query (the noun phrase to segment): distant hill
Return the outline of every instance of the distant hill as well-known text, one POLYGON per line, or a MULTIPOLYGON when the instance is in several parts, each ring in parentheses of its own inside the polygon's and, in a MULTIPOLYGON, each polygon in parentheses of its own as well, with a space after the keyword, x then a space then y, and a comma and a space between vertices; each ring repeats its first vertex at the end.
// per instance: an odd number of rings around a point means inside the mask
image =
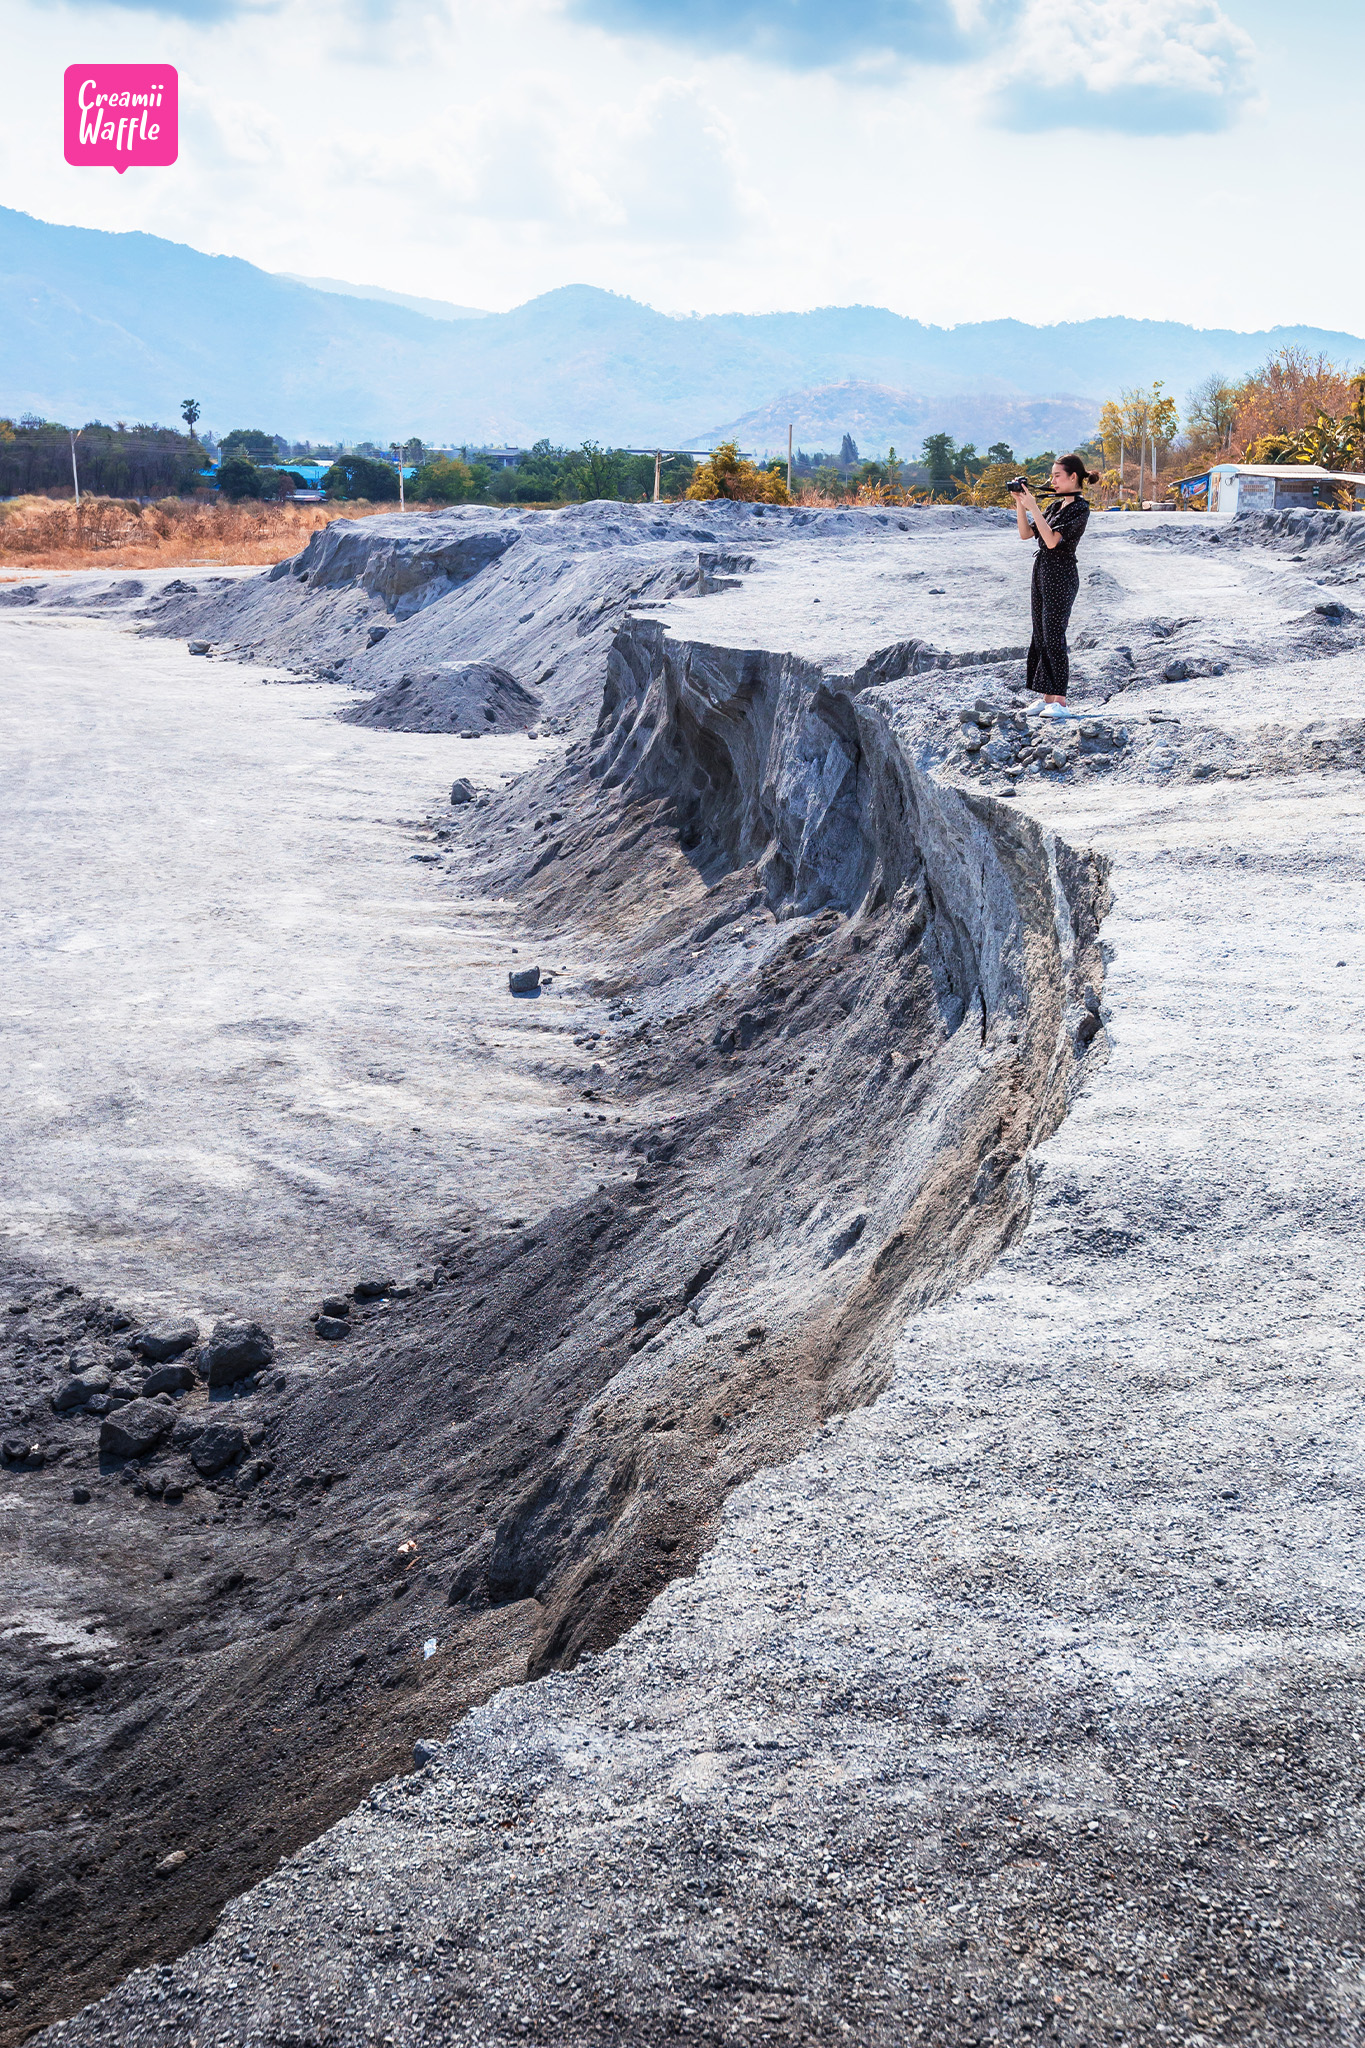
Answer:
POLYGON ((796 445, 808 451, 837 452, 844 433, 852 434, 862 456, 883 455, 893 445, 902 456, 915 456, 928 435, 946 430, 961 442, 974 442, 982 452, 995 441, 1005 440, 1020 456, 1047 447, 1060 449, 1089 440, 1097 424, 1097 401, 1071 398, 1031 399, 992 395, 949 395, 933 397, 876 383, 848 381, 785 395, 697 439, 697 447, 710 447, 722 439, 737 439, 745 451, 786 454, 789 422, 793 425, 796 445))
MULTIPOLYGON (((774 394, 824 392, 835 386, 886 386, 921 433, 944 427, 984 444, 997 438, 1027 441, 1019 409, 1057 404, 1087 408, 1124 385, 1161 376, 1177 397, 1212 370, 1236 375, 1287 342, 1354 364, 1365 357, 1365 340, 1307 326, 1238 333, 1117 317, 1038 328, 1011 319, 936 328, 873 306, 678 319, 598 288, 569 285, 485 318, 433 318, 404 305, 317 288, 156 237, 58 226, 0 208, 0 413, 30 411, 76 424, 92 418, 174 422, 181 397, 196 396, 207 428, 253 425, 303 439, 390 439, 415 433, 432 442, 526 443, 543 434, 556 441, 678 446, 714 436, 718 425, 782 412, 774 394), (981 405, 968 428, 964 400, 981 405)), ((1041 411, 1038 438, 1054 438, 1041 411)))
POLYGON ((277 273, 288 281, 322 292, 398 306, 436 320, 460 320, 490 317, 485 309, 472 308, 447 301, 394 292, 377 287, 359 285, 336 279, 302 276, 292 273, 277 273))

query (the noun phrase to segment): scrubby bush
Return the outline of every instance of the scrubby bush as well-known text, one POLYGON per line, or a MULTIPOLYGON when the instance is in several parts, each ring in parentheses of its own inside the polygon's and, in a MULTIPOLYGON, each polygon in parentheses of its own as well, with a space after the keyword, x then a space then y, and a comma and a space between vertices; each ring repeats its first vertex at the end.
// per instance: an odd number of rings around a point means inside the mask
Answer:
POLYGON ((31 495, 0 503, 0 563, 26 568, 114 567, 135 569, 205 563, 272 564, 298 552, 311 534, 337 519, 366 517, 377 509, 359 501, 340 506, 281 504, 247 500, 167 498, 146 506, 124 500, 83 495, 81 504, 31 495))

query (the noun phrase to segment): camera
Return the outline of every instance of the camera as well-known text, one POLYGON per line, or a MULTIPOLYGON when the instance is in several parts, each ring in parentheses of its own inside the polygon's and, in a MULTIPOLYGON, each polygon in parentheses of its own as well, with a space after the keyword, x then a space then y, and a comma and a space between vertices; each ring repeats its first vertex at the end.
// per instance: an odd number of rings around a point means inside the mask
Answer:
POLYGON ((1019 494, 1030 486, 1027 477, 1021 476, 1008 482, 1006 488, 1012 493, 1019 494))

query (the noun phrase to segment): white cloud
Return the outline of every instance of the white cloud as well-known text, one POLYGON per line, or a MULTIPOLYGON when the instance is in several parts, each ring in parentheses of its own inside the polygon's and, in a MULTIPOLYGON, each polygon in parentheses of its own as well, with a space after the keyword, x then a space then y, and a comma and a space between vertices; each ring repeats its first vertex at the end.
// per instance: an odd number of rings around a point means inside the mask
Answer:
POLYGON ((993 111, 1003 125, 1029 132, 1069 127, 1112 129, 1149 134, 1205 131, 1225 127, 1251 96, 1254 45, 1213 0, 1030 0, 1016 39, 994 82, 993 111))

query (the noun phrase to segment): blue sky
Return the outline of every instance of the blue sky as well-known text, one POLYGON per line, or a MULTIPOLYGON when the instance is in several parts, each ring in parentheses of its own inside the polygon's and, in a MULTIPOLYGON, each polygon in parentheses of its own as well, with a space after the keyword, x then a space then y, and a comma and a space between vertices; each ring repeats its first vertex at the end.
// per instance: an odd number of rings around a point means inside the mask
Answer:
POLYGON ((4 0, 9 77, 0 142, 0 201, 58 221, 146 230, 283 269, 500 308, 571 280, 594 283, 678 312, 872 302, 940 322, 1005 315, 1040 321, 1118 312, 1242 328, 1300 319, 1365 334, 1365 293, 1345 216, 1357 172, 1349 111, 1335 124, 1323 108, 1324 81, 1361 75, 1365 8, 1352 0, 976 0, 388 0, 4 0), (182 79, 182 156, 174 169, 128 173, 69 169, 61 160, 60 79, 66 63, 93 60, 175 62, 182 79))

